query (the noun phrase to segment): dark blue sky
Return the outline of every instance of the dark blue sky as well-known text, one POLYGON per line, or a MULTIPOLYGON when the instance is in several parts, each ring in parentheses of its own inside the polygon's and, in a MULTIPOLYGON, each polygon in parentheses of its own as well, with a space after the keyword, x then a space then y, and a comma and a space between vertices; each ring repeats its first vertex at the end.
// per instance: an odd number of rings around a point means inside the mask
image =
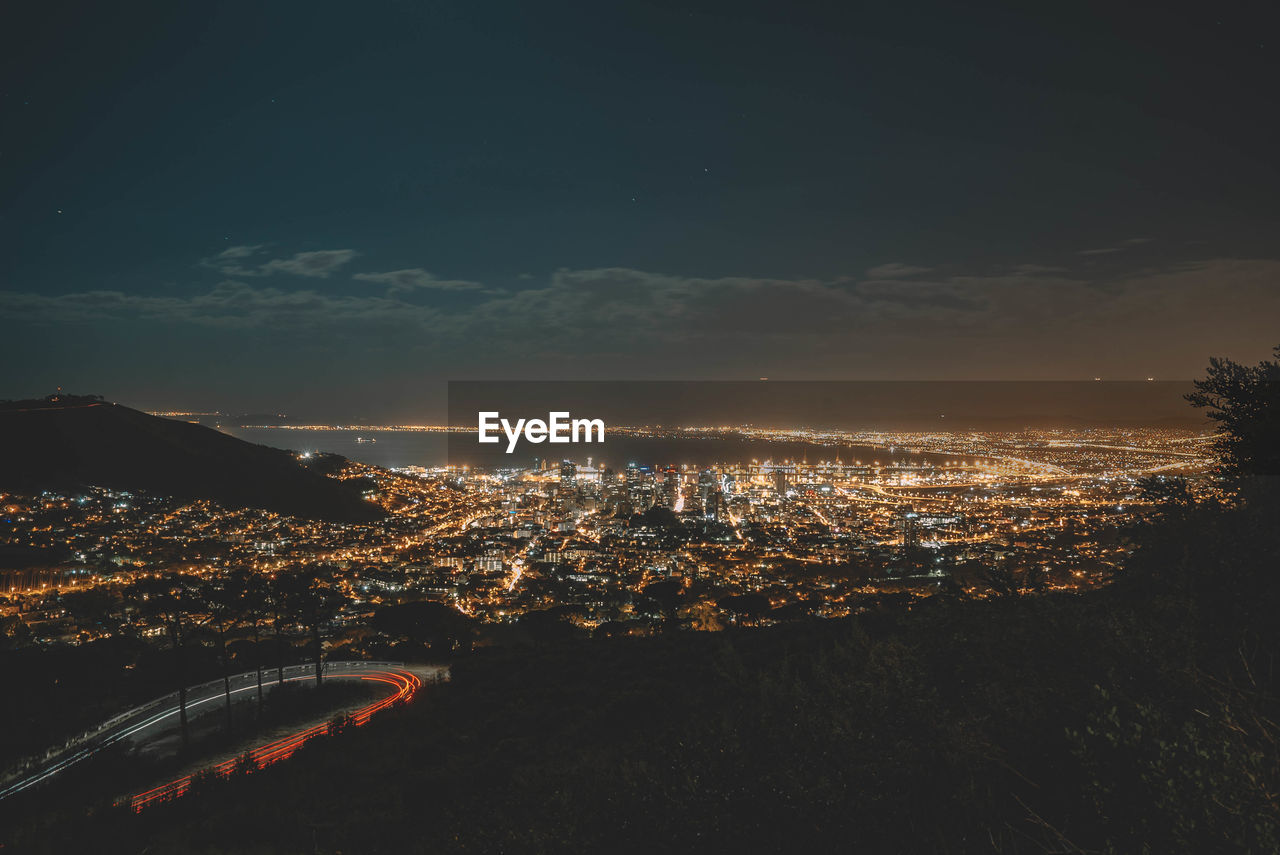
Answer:
POLYGON ((431 382, 460 377, 941 378, 1192 376, 1211 353, 1255 361, 1280 339, 1280 179, 1274 24, 1255 7, 1120 13, 1111 6, 835 4, 218 3, 43 4, 5 31, 0 158, 0 328, 9 344, 0 397, 42 393, 55 383, 145 406, 263 408, 410 416, 431 382))

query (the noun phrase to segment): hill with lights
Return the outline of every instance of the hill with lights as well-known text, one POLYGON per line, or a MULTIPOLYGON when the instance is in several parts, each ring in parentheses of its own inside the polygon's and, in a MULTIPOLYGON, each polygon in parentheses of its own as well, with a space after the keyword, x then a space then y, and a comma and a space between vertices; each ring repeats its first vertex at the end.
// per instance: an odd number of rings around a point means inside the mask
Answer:
POLYGON ((249 443, 198 424, 153 416, 94 396, 53 395, 42 400, 0 402, 0 490, 23 491, 73 489, 89 485, 170 496, 185 500, 208 499, 233 508, 258 508, 299 517, 344 522, 366 522, 381 517, 381 510, 363 499, 355 489, 304 464, 292 452, 249 443))

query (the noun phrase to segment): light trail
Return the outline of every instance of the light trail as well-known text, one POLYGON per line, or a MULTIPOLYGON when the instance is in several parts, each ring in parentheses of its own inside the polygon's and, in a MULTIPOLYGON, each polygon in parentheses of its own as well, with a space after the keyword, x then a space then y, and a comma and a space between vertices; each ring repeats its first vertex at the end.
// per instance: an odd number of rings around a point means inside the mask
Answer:
MULTIPOLYGON (((22 780, 0 791, 0 799, 8 797, 38 784, 71 766, 106 748, 156 724, 167 718, 178 716, 182 710, 175 708, 151 716, 120 732, 112 735, 102 741, 76 751, 36 776, 22 780)), ((225 701, 225 693, 220 693, 209 697, 186 703, 186 709, 189 713, 194 708, 213 701, 225 701)), ((256 690, 258 686, 252 685, 232 690, 232 696, 245 691, 256 690)), ((314 676, 288 677, 285 682, 314 679, 314 676)))
MULTIPOLYGON (((130 797, 129 804, 133 812, 139 812, 149 806, 178 798, 189 791, 193 780, 197 775, 208 774, 216 778, 226 778, 239 769, 258 770, 291 756, 308 740, 330 732, 331 724, 326 722, 259 746, 242 755, 229 759, 201 772, 191 774, 130 797)), ((374 714, 397 703, 409 701, 422 684, 420 677, 405 671, 377 671, 364 674, 335 674, 331 677, 358 677, 362 679, 389 684, 396 690, 391 694, 352 713, 348 718, 353 726, 365 725, 374 714)))
POLYGON ((1191 458, 1198 458, 1202 456, 1193 452, 1181 452, 1170 450, 1166 448, 1157 448, 1144 446, 1118 445, 1079 442, 1068 440, 1051 440, 1046 444, 1050 447, 1071 449, 1076 448, 1094 448, 1108 450, 1128 451, 1158 456, 1177 456, 1191 458))
POLYGON ((523 574, 523 559, 516 559, 512 564, 512 576, 506 588, 507 593, 513 591, 523 574))
MULTIPOLYGON (((173 706, 129 724, 124 729, 103 738, 93 737, 87 744, 64 757, 39 773, 12 783, 0 790, 0 801, 39 784, 72 766, 111 746, 121 742, 166 720, 180 715, 181 707, 173 706)), ((225 702, 226 693, 219 689, 215 693, 205 698, 188 701, 185 707, 188 712, 205 704, 225 702)), ((285 678, 284 682, 310 681, 315 679, 313 672, 285 678)), ((231 695, 257 690, 256 681, 230 691, 231 695)), ((255 676, 253 672, 234 676, 232 680, 242 680, 255 676)), ((326 676, 342 677, 359 676, 355 674, 335 674, 326 676)), ((270 685, 264 684, 266 690, 279 683, 272 679, 270 685)), ((121 718, 126 719, 134 713, 125 713, 121 718)), ((195 691, 198 687, 188 690, 195 691)))

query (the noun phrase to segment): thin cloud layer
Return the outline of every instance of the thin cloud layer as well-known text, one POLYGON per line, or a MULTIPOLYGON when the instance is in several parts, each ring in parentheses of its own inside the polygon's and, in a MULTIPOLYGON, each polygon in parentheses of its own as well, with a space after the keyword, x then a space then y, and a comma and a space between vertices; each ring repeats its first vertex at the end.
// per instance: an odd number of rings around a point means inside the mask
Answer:
POLYGON ((356 280, 387 285, 387 294, 402 294, 420 290, 463 291, 481 290, 485 287, 481 283, 459 280, 443 280, 420 268, 414 268, 378 273, 356 273, 352 278, 356 280))
POLYGON ((229 247, 216 255, 202 260, 201 265, 228 276, 241 277, 261 277, 281 273, 312 278, 327 278, 358 255, 356 251, 348 249, 299 252, 288 258, 269 259, 259 263, 256 259, 264 254, 264 245, 247 245, 229 247))
POLYGON ((872 279, 884 279, 908 277, 929 272, 934 268, 915 266, 895 262, 884 264, 866 270, 866 277, 872 279))
POLYGON ((298 253, 289 259, 277 259, 268 262, 261 268, 264 274, 282 272, 307 277, 326 278, 353 259, 357 253, 349 249, 305 252, 298 253))
POLYGON ((1274 319, 1280 316, 1280 261, 1216 259, 1101 280, 1080 278, 1046 268, 1005 274, 914 278, 775 279, 742 277, 693 278, 622 268, 555 271, 542 285, 511 292, 479 292, 475 301, 446 307, 424 305, 412 298, 420 289, 477 290, 444 285, 420 269, 356 275, 358 281, 389 285, 384 294, 290 290, 231 280, 190 296, 139 295, 101 289, 56 295, 0 292, 0 318, 36 325, 131 323, 238 331, 274 342, 294 336, 336 342, 349 349, 427 349, 459 359, 513 359, 529 367, 545 354, 574 354, 580 361, 608 357, 619 365, 683 364, 735 352, 769 364, 808 365, 812 374, 852 360, 862 376, 910 365, 919 373, 986 376, 1032 364, 1095 365, 1098 359, 1133 359, 1136 372, 1146 373, 1185 354, 1230 353, 1274 343, 1274 319))

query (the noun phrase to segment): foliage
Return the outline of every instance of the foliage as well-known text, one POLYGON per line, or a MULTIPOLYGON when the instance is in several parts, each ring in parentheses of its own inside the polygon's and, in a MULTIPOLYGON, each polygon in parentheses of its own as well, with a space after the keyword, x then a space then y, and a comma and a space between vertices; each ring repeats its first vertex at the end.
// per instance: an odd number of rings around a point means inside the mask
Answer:
POLYGON ((456 609, 438 602, 417 601, 380 607, 373 615, 372 626, 379 631, 395 638, 401 638, 419 646, 448 652, 456 645, 468 642, 472 634, 471 620, 456 609))
POLYGON ((1103 849, 1106 853, 1239 851, 1260 853, 1280 851, 1280 802, 1276 794, 1280 779, 1275 725, 1251 712, 1246 701, 1243 713, 1230 699, 1221 698, 1201 709, 1169 709, 1156 704, 1117 697, 1097 686, 1099 704, 1082 731, 1070 731, 1076 757, 1085 765, 1088 793, 1099 813, 1110 820, 1103 849))
MULTIPOLYGON (((1234 478, 1274 478, 1280 475, 1280 360, 1265 360, 1254 366, 1245 366, 1230 360, 1213 358, 1204 378, 1195 382, 1196 391, 1186 397, 1192 405, 1206 410, 1208 418, 1216 422, 1220 439, 1218 448, 1225 474, 1234 478)), ((1280 344, 1275 349, 1275 356, 1280 359, 1280 344)))
MULTIPOLYGON (((574 640, 555 611, 527 617, 535 646, 456 651, 450 684, 428 687, 414 704, 305 748, 288 762, 236 780, 206 783, 201 794, 135 816, 122 812, 34 815, 0 839, 15 851, 78 852, 91 840, 98 852, 645 852, 865 851, 968 853, 1144 853, 1274 852, 1280 849, 1280 758, 1275 725, 1280 706, 1273 666, 1280 653, 1280 537, 1275 502, 1254 489, 1228 505, 1194 501, 1182 483, 1171 479, 1143 485, 1164 509, 1152 524, 1131 536, 1138 549, 1116 585, 1086 594, 994 597, 981 602, 950 595, 840 621, 807 621, 713 633, 669 632, 637 640, 602 628, 591 641, 574 640)), ((1251 369, 1215 361, 1192 401, 1220 415, 1225 458, 1235 479, 1276 473, 1274 363, 1251 369)), ((379 609, 374 624, 385 633, 423 646, 451 638, 454 617, 427 603, 379 609)), ((720 603, 747 624, 770 612, 768 597, 747 593, 720 603)), ((1030 586, 1025 567, 994 567, 1011 595, 1030 586)), ((683 588, 670 584, 645 592, 652 601, 678 607, 683 588)))

